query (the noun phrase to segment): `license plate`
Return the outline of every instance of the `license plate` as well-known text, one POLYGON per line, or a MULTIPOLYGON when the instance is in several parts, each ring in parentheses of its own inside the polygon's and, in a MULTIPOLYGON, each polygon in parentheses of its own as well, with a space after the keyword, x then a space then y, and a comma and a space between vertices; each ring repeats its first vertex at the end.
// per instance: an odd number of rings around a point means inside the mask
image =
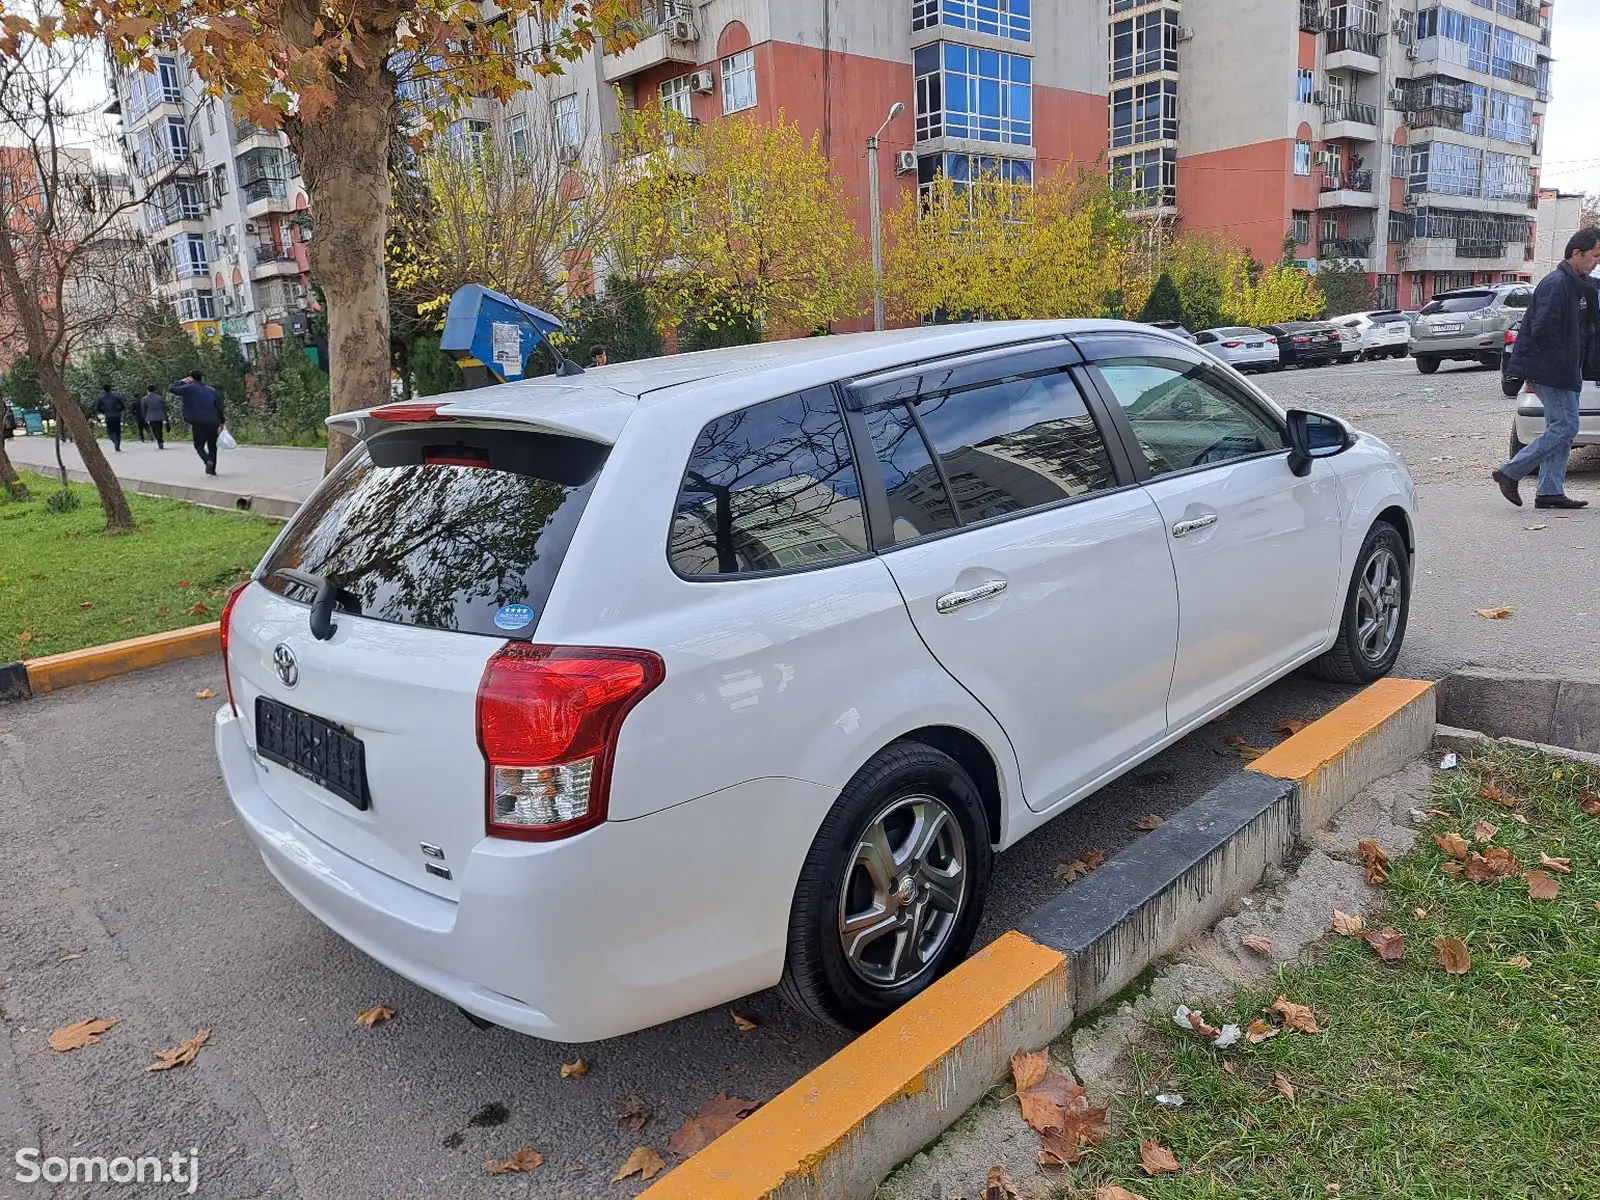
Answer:
POLYGON ((1441 334, 1456 333, 1464 330, 1464 324, 1460 323, 1449 323, 1445 324, 1436 324, 1431 327, 1431 332, 1435 334, 1441 334))
POLYGON ((1409 327, 1404 324, 1391 324, 1386 327, 1387 332, 1395 334, 1408 332, 1409 327))
POLYGON ((1247 348, 1254 349, 1260 349, 1265 346, 1265 342, 1254 342, 1252 343, 1247 343, 1247 348))
POLYGON ((331 792, 361 811, 369 808, 363 745, 361 741, 324 720, 260 695, 256 701, 256 732, 257 752, 265 759, 280 764, 331 792))

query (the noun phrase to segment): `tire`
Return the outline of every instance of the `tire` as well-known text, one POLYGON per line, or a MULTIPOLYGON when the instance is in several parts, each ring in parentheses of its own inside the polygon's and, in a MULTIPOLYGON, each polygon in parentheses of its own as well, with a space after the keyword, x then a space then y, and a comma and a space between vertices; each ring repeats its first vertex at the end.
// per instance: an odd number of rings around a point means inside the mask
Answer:
POLYGON ((967 956, 983 909, 992 863, 990 837, 981 794, 967 772, 949 755, 920 743, 902 742, 887 747, 866 764, 846 786, 824 820, 801 869, 790 916, 786 962, 779 990, 792 1005, 817 1019, 850 1030, 865 1030, 916 995, 967 956), (922 964, 900 962, 899 933, 889 931, 865 942, 854 960, 847 954, 842 925, 848 911, 862 912, 881 907, 891 931, 931 916, 923 932, 922 964), (879 885, 863 857, 868 831, 880 827, 898 878, 879 885), (948 883, 950 868, 959 862, 961 885, 954 912, 933 902, 929 884, 948 883), (942 818, 921 873, 910 868, 913 834, 942 818), (909 904, 895 885, 919 897, 909 904))
POLYGON ((1525 446, 1520 441, 1514 419, 1510 435, 1508 460, 1517 456, 1525 446))
POLYGON ((1431 375, 1439 369, 1440 361, 1437 357, 1429 355, 1417 355, 1415 361, 1419 372, 1425 375, 1431 375))
POLYGON ((1393 352, 1392 357, 1397 360, 1403 360, 1409 356, 1409 349, 1405 346, 1397 347, 1393 352))
POLYGON ((1338 637, 1331 649, 1311 664, 1312 673, 1322 679, 1343 684, 1368 684, 1390 673, 1399 654, 1408 622, 1411 593, 1410 558, 1403 537, 1393 525, 1381 520, 1370 529, 1361 549, 1342 610, 1338 637), (1374 615, 1382 618, 1381 624, 1363 637, 1363 628, 1374 615), (1374 607, 1370 583, 1376 583, 1381 602, 1374 607))
POLYGON ((1520 394, 1524 381, 1502 375, 1501 383, 1503 394, 1509 398, 1513 398, 1520 394))
POLYGON ((1486 368, 1491 368, 1499 370, 1501 366, 1500 354, 1485 354, 1478 357, 1479 364, 1486 368))

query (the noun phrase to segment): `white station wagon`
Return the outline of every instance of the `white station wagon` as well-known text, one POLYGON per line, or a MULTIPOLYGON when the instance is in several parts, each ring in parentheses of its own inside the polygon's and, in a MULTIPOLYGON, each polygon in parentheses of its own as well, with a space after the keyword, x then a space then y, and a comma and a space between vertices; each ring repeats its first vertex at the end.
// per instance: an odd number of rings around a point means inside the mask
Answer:
POLYGON ((1400 653, 1415 569, 1415 490, 1390 448, 1331 417, 1282 410, 1240 376, 1176 337, 1129 323, 1066 321, 973 325, 784 342, 668 358, 377 408, 333 421, 362 440, 291 521, 222 619, 230 701, 216 716, 216 747, 233 804, 273 875, 309 911, 356 947, 477 1019, 567 1043, 620 1035, 775 985, 818 1018, 862 1029, 917 993, 968 953, 997 853, 1173 741, 1304 663, 1349 683, 1381 677, 1400 653))

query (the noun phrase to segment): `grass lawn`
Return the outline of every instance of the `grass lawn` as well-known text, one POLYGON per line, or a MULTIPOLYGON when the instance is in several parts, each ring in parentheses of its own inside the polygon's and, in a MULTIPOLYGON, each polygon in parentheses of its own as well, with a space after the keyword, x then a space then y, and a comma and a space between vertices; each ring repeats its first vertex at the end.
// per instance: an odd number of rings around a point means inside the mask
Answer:
POLYGON ((35 498, 26 504, 13 501, 0 489, 0 661, 33 658, 217 619, 229 585, 248 576, 282 525, 264 517, 205 509, 182 501, 126 493, 139 530, 130 536, 107 536, 96 493, 90 484, 72 484, 82 506, 63 515, 50 512, 45 501, 58 483, 23 472, 35 498))
POLYGON ((1459 833, 1481 851, 1490 844, 1512 850, 1525 869, 1540 867, 1541 853, 1571 861, 1571 876, 1549 870, 1561 887, 1555 900, 1535 901, 1519 872, 1492 886, 1447 875, 1448 858, 1427 835, 1413 854, 1395 862, 1389 882, 1393 908, 1385 919, 1408 938, 1403 960, 1386 965, 1363 939, 1330 935, 1316 964, 1285 970, 1270 987, 1239 996, 1234 1010, 1206 1007, 1208 1023, 1251 1022, 1280 994, 1314 1009, 1319 1035, 1287 1031, 1258 1046, 1241 1043, 1224 1052, 1169 1027, 1157 1030, 1136 1055, 1141 1091, 1120 1114, 1127 1128, 1092 1152, 1055 1194, 1093 1196, 1096 1185, 1117 1183, 1150 1200, 1248 1197, 1274 1200, 1600 1197, 1600 818, 1580 810, 1584 794, 1600 787, 1600 772, 1547 756, 1500 749, 1436 777, 1434 834, 1459 833), (1139 1139, 1155 1139, 1175 1153, 1181 1172, 1150 1179, 1139 1166, 1139 1139), (1473 961, 1464 976, 1445 974, 1433 941, 1440 936, 1465 940, 1473 961), (1172 1090, 1187 1098, 1182 1109, 1163 1108, 1152 1095, 1172 1090), (1485 787, 1524 801, 1510 810, 1483 797, 1485 787), (1472 842, 1480 819, 1499 827, 1491 843, 1472 842), (1296 1089, 1292 1101, 1274 1086, 1280 1071, 1296 1089))

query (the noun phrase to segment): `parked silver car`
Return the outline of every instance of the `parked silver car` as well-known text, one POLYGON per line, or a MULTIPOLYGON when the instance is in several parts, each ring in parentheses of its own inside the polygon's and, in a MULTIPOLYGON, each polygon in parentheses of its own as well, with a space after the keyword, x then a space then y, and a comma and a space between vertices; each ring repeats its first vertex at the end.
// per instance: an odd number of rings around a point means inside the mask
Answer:
POLYGON ((1504 349, 1504 332, 1520 319, 1532 299, 1533 289, 1529 283, 1514 283, 1458 289, 1436 295, 1422 309, 1411 330, 1409 348, 1421 374, 1432 374, 1443 360, 1477 361, 1486 366, 1499 367, 1504 349))
POLYGON ((1245 373, 1263 370, 1276 370, 1280 368, 1280 356, 1275 336, 1261 329, 1235 326, 1215 328, 1201 331, 1194 335, 1196 343, 1215 357, 1245 373))
MULTIPOLYGON (((1545 430, 1545 417, 1543 403, 1528 385, 1523 385, 1510 436, 1510 454, 1512 458, 1526 445, 1531 443, 1545 430)), ((1580 397, 1580 429, 1574 441, 1574 447, 1600 445, 1600 384, 1585 381, 1580 397)))

